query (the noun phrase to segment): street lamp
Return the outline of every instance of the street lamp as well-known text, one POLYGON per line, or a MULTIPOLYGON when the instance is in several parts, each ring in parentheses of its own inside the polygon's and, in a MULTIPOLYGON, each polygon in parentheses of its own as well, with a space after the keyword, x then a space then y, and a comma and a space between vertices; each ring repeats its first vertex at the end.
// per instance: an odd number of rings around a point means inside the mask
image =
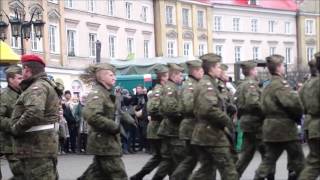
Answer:
MULTIPOLYGON (((32 31, 32 26, 34 27, 34 31, 35 37, 39 38, 40 39, 43 35, 43 28, 45 23, 41 18, 41 13, 44 11, 40 8, 35 8, 31 15, 31 17, 29 21, 25 21, 25 16, 26 14, 24 10, 20 8, 15 8, 14 10, 15 16, 11 19, 3 10, 3 13, 7 16, 9 23, 11 26, 11 35, 16 38, 20 37, 21 49, 21 54, 24 54, 24 47, 23 40, 26 39, 26 40, 30 39, 32 31), (34 21, 34 15, 38 15, 37 16, 34 21)), ((4 41, 7 37, 6 35, 8 26, 8 24, 2 20, 2 18, 0 20, 0 39, 4 41)), ((1 16, 2 17, 2 13, 1 16)))

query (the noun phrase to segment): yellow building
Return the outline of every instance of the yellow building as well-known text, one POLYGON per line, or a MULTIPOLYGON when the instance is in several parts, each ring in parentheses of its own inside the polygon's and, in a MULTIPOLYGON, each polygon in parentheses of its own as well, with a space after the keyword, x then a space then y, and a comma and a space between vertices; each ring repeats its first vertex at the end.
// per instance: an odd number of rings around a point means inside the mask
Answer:
POLYGON ((187 57, 198 56, 212 51, 212 7, 208 1, 175 0, 158 0, 154 2, 154 7, 156 47, 156 56, 174 57, 179 56, 185 56, 187 57))
POLYGON ((308 61, 309 61, 314 58, 314 54, 320 50, 320 1, 308 0, 304 0, 302 4, 300 6, 297 16, 297 29, 298 35, 297 33, 298 39, 298 67, 305 69, 307 66, 308 61))

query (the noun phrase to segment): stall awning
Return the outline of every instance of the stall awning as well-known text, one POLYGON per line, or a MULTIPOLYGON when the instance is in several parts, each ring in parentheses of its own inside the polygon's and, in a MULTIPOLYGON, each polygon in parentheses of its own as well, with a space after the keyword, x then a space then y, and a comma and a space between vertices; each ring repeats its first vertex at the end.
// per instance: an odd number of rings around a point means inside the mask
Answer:
POLYGON ((15 53, 9 45, 2 41, 0 41, 0 63, 6 63, 15 64, 19 62, 20 60, 20 56, 15 53))

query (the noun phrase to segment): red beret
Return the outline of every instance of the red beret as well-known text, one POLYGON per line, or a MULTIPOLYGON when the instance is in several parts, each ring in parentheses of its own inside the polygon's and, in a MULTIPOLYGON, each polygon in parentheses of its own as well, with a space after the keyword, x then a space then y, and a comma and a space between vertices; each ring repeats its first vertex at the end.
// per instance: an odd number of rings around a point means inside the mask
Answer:
POLYGON ((38 62, 44 65, 45 67, 45 63, 42 58, 37 55, 31 54, 24 54, 26 55, 22 55, 21 57, 21 61, 22 65, 24 63, 33 61, 34 62, 38 62))

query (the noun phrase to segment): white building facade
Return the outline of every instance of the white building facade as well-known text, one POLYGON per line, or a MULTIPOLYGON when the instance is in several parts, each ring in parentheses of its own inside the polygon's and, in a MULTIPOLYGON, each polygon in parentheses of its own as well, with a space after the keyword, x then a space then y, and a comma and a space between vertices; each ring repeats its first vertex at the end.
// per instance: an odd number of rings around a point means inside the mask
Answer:
MULTIPOLYGON (((235 62, 239 61, 257 59, 264 59, 268 56, 274 54, 279 54, 285 57, 286 62, 290 68, 294 68, 296 66, 297 56, 296 22, 295 15, 297 14, 293 11, 289 11, 269 9, 253 7, 247 7, 219 4, 213 4, 213 52, 221 55, 224 63, 232 67, 235 62)), ((230 68, 229 73, 233 73, 233 68, 230 68)))

